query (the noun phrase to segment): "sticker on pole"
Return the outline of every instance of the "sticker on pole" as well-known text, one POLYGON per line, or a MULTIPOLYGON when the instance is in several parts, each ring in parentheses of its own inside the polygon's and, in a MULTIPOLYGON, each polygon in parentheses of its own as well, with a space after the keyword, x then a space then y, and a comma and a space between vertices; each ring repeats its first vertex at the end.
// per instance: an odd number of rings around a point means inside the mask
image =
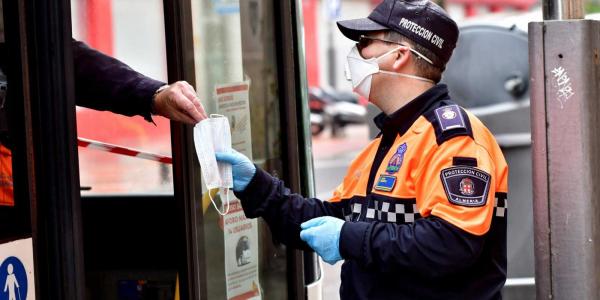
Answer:
POLYGON ((33 278, 33 260, 31 239, 26 239, 0 245, 0 300, 30 300, 35 299, 35 295, 33 278))

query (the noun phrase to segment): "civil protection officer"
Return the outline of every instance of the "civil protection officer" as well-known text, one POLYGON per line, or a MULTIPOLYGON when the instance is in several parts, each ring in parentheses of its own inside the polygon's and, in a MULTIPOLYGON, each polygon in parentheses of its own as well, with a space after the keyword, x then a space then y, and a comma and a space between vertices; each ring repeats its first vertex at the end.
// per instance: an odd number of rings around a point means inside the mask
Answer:
POLYGON ((374 120, 381 132, 351 163, 344 180, 335 191, 332 198, 325 202, 290 193, 282 181, 257 168, 244 156, 238 153, 217 153, 217 160, 233 164, 234 189, 248 217, 263 217, 276 238, 287 245, 303 249, 312 248, 330 265, 343 259, 340 294, 343 299, 501 299, 501 290, 506 278, 506 202, 508 169, 500 149, 490 132, 478 119, 451 100, 446 86, 438 83, 458 39, 458 27, 440 7, 426 0, 384 0, 367 18, 337 22, 341 32, 347 37, 358 42, 348 56, 349 71, 355 91, 366 97, 383 111, 374 120))

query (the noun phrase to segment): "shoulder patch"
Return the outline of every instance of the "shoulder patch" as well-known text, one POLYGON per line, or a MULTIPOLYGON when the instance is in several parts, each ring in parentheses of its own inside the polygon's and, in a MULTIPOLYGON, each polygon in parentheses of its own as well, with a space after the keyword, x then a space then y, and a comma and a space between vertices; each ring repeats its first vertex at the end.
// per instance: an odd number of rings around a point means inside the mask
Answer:
POLYGON ((491 176, 487 173, 475 167, 463 166, 456 166, 448 168, 442 170, 440 176, 445 191, 449 201, 454 204, 457 205, 469 207, 477 207, 486 205, 491 180, 491 176))
POLYGON ((444 142, 456 136, 468 136, 473 137, 471 126, 468 116, 464 110, 459 106, 455 104, 450 104, 437 108, 425 113, 425 117, 432 125, 435 131, 437 144, 440 145, 444 142))
POLYGON ((460 108, 456 105, 449 105, 447 106, 441 107, 435 110, 435 115, 441 128, 442 132, 453 129, 460 128, 466 129, 465 122, 461 113, 460 108))

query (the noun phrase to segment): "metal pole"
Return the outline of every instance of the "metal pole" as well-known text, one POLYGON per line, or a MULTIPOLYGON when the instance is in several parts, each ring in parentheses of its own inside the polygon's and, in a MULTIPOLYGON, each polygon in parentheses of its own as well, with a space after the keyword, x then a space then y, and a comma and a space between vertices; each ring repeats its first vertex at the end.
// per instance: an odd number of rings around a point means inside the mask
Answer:
POLYGON ((533 175, 533 188, 537 299, 600 299, 600 205, 597 199, 600 176, 600 132, 597 128, 600 121, 600 87, 597 83, 600 79, 600 60, 599 56, 600 38, 597 34, 600 29, 600 22, 589 20, 574 20, 584 18, 583 4, 582 0, 544 0, 543 5, 545 22, 534 22, 529 24, 532 141, 533 175))
POLYGON ((327 34, 328 44, 327 51, 328 69, 328 73, 329 85, 334 88, 337 88, 337 84, 336 80, 338 72, 336 64, 336 60, 337 56, 336 54, 334 37, 333 33, 334 21, 329 21, 327 27, 327 34))
POLYGON ((543 0, 543 16, 544 20, 560 20, 579 19, 583 19, 585 15, 584 8, 584 4, 583 0, 543 0))

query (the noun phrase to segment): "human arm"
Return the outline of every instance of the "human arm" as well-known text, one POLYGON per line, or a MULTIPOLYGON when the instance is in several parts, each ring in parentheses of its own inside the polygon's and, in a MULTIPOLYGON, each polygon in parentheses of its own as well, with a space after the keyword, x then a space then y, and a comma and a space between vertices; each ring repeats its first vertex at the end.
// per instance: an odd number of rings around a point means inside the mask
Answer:
POLYGON ((485 241, 484 237, 470 234, 435 216, 431 216, 423 219, 416 220, 414 224, 369 223, 363 222, 350 223, 346 222, 341 230, 340 253, 342 258, 355 260, 365 267, 382 272, 388 272, 401 270, 417 272, 423 276, 433 278, 456 272, 469 266, 477 260, 485 241))
POLYGON ((107 110, 128 116, 140 115, 150 122, 152 113, 178 121, 193 124, 207 117, 197 97, 193 88, 187 82, 177 82, 170 85, 155 96, 156 91, 167 84, 142 75, 120 61, 93 49, 81 42, 72 39, 74 61, 76 101, 78 105, 99 110, 107 110))
POLYGON ((338 204, 323 201, 313 198, 305 198, 300 195, 292 193, 281 180, 254 166, 250 160, 238 152, 232 153, 217 153, 217 161, 226 162, 232 164, 235 194, 241 201, 246 216, 250 218, 263 217, 269 226, 274 237, 279 241, 289 246, 306 250, 310 250, 300 238, 300 223, 321 216, 331 216, 342 218, 342 210, 338 204))

